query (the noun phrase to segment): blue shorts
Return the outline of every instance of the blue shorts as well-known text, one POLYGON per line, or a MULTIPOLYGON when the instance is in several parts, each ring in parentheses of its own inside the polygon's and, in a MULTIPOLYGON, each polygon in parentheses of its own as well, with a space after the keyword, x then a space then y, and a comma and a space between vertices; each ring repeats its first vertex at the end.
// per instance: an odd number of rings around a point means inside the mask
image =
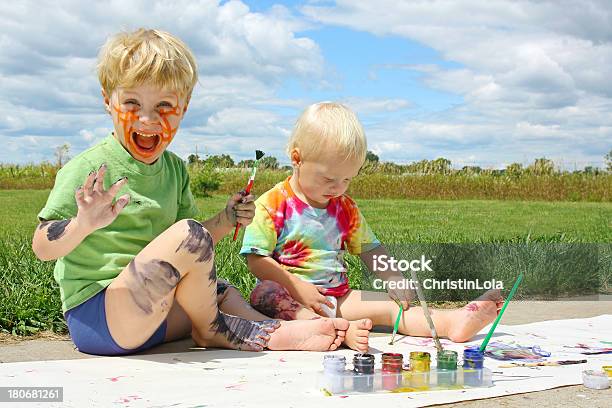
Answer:
POLYGON ((110 356, 130 354, 145 350, 164 342, 168 320, 164 320, 152 336, 142 345, 135 349, 125 349, 121 347, 115 342, 110 333, 107 322, 105 308, 105 297, 106 289, 76 307, 67 311, 65 317, 70 334, 73 341, 79 351, 89 354, 110 356))

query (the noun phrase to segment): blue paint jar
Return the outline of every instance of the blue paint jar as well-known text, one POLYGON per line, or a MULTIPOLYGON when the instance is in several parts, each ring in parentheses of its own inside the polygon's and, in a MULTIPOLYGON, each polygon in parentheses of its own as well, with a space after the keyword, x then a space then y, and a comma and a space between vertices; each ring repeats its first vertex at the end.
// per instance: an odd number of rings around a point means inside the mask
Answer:
POLYGON ((464 350, 463 359, 464 360, 463 365, 464 368, 468 368, 483 369, 484 353, 479 350, 479 347, 471 347, 464 350))
POLYGON ((478 346, 466 348, 464 351, 463 358, 463 365, 464 385, 467 386, 477 387, 482 386, 483 380, 483 369, 484 353, 480 351, 478 346))

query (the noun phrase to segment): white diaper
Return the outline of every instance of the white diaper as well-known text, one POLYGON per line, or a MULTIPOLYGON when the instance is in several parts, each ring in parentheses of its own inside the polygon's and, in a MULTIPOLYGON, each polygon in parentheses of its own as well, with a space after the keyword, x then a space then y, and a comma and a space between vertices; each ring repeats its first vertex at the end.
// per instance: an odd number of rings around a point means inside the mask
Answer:
POLYGON ((328 317, 333 318, 337 317, 337 298, 333 296, 326 296, 326 299, 330 301, 333 304, 333 308, 331 308, 325 304, 321 304, 321 308, 324 314, 328 317))

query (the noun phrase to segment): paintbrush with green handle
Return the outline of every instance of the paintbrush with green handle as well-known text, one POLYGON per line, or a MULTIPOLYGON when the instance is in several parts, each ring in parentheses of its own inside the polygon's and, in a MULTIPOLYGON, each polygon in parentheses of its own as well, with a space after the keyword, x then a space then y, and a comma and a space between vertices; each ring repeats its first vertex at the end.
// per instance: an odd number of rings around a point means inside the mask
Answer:
POLYGON ((494 331, 502 317, 509 303, 516 291, 523 278, 522 272, 518 277, 515 283, 501 309, 497 317, 484 340, 483 341, 480 347, 480 352, 484 352, 492 336, 494 331))
POLYGON ((389 344, 389 345, 393 345, 395 336, 396 336, 399 326, 400 321, 403 313, 403 307, 400 301, 396 299, 394 299, 397 304, 398 304, 399 308, 393 331, 391 340, 389 344))
MULTIPOLYGON (((245 196, 249 194, 251 190, 254 183, 255 178, 259 161, 265 154, 265 153, 259 150, 256 150, 256 159, 253 165, 252 171, 247 186, 245 190, 245 196)), ((241 224, 237 222, 235 229, 233 237, 233 241, 236 241, 241 224)))

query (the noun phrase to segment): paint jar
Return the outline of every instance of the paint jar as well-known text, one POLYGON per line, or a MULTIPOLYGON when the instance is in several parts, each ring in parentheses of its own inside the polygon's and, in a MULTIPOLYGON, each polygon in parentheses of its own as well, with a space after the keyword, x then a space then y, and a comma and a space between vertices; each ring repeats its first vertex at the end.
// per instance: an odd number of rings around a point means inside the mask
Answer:
POLYGON ((345 383, 344 385, 345 377, 346 360, 345 356, 329 354, 324 356, 323 365, 323 384, 320 386, 333 394, 345 392, 345 383))
POLYGON ((426 352, 410 352, 410 369, 411 373, 410 378, 410 386, 419 390, 424 390, 429 388, 430 365, 431 361, 430 353, 426 352))
POLYGON ((480 351, 479 346, 465 348, 463 356, 463 363, 464 385, 474 387, 482 386, 483 382, 483 369, 484 353, 480 351))
POLYGON ((448 387, 455 386, 457 382, 457 367, 458 353, 451 350, 443 350, 437 354, 437 387, 448 387))
POLYGON ((393 390, 402 386, 402 375, 401 375, 403 368, 403 355, 399 353, 382 353, 382 385, 384 390, 393 390))
POLYGON ((354 354, 353 363, 353 390, 359 392, 372 392, 374 388, 374 357, 372 354, 362 353, 354 354))
POLYGON ((583 379, 583 383, 587 388, 596 389, 600 390, 610 388, 610 379, 604 371, 589 370, 585 370, 582 374, 583 379))

